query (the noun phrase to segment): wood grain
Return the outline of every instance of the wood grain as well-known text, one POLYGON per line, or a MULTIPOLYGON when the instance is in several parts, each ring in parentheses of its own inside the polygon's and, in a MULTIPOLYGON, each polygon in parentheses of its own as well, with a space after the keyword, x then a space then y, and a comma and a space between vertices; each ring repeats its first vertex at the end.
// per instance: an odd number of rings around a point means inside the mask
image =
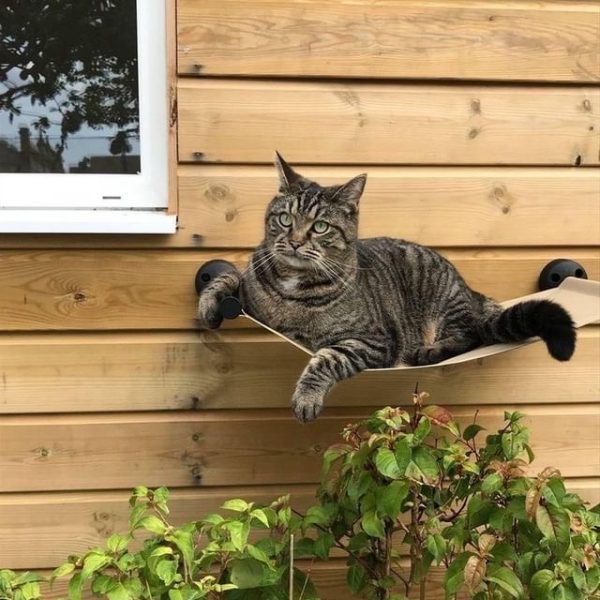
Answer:
MULTIPOLYGON (((329 445, 339 440, 339 433, 347 423, 366 414, 365 408, 329 409, 315 422, 306 427, 291 418, 290 410, 252 410, 236 412, 208 411, 202 412, 77 415, 4 416, 0 425, 0 492, 129 488, 141 484, 152 486, 165 485, 170 487, 287 484, 311 483, 318 480, 322 453, 329 445)), ((600 408, 596 405, 581 404, 559 405, 521 405, 517 408, 526 415, 537 457, 535 471, 552 464, 569 477, 596 477, 600 475, 600 456, 597 449, 600 432, 600 408)), ((516 405, 481 406, 477 421, 490 430, 499 428, 505 410, 512 410, 516 405)), ((459 422, 472 422, 473 407, 449 407, 459 422)))
MULTIPOLYGON (((129 493, 125 491, 14 494, 0 494, 0 539, 11 540, 10 545, 0 545, 0 564, 4 568, 34 569, 51 568, 57 566, 70 554, 83 552, 90 547, 103 544, 113 532, 126 532, 129 507, 127 501, 129 493)), ((235 497, 261 503, 269 503, 282 494, 291 494, 293 508, 303 511, 315 502, 315 488, 311 485, 291 485, 287 486, 201 489, 176 489, 171 492, 169 521, 176 526, 199 518, 218 509, 226 499, 235 497)), ((578 494, 593 505, 600 501, 600 479, 567 479, 566 484, 569 491, 578 494)))
POLYGON ((181 74, 242 76, 401 78, 554 81, 596 81, 600 79, 600 6, 589 3, 573 7, 571 2, 517 2, 491 3, 446 1, 342 2, 335 0, 312 2, 293 0, 277 1, 251 0, 181 0, 178 5, 179 70, 181 74))
MULTIPOLYGON (((365 237, 384 235, 409 239, 431 246, 453 247, 476 246, 594 245, 600 241, 600 171, 596 169, 509 167, 378 167, 358 165, 351 167, 306 166, 299 169, 324 185, 340 183, 361 172, 368 172, 368 183, 361 205, 360 236, 365 237)), ((6 235, 0 236, 0 248, 132 248, 226 248, 255 247, 262 237, 265 208, 276 190, 277 178, 273 166, 180 165, 178 178, 179 204, 178 232, 168 236, 6 235)))
MULTIPOLYGON (((437 247, 487 246, 592 245, 600 243, 600 170, 563 168, 455 168, 317 167, 300 168, 303 174, 324 185, 341 184, 360 172, 368 171, 368 183, 360 205, 360 236, 364 238, 378 236, 398 237, 437 247)), ((181 166, 179 183, 181 203, 179 241, 204 247, 255 247, 263 237, 265 207, 276 192, 277 180, 274 167, 198 166, 181 166)))
POLYGON ((371 83, 304 82, 182 79, 179 88, 179 159, 185 162, 271 163, 276 148, 292 163, 351 164, 526 165, 600 165, 600 88, 546 86, 541 94, 539 88, 528 86, 459 86, 371 83))
MULTIPOLYGON (((144 252, 98 250, 60 251, 16 251, 0 251, 0 311, 3 331, 62 330, 83 330, 188 329, 195 328, 196 296, 193 283, 198 267, 211 258, 223 258, 244 267, 248 254, 244 251, 198 251, 194 252, 149 250, 144 252)), ((488 249, 443 249, 443 254, 452 260, 471 286, 481 292, 501 300, 518 297, 536 291, 538 276, 544 265, 554 258, 565 256, 581 262, 591 279, 600 279, 600 253, 594 248, 488 249)))
MULTIPOLYGON (((306 354, 272 335, 258 331, 228 331, 216 337, 192 332, 114 333, 4 334, 0 336, 0 414, 100 412, 269 408, 287 408, 295 382, 307 361, 306 354)), ((519 401, 539 404, 595 403, 600 395, 600 380, 596 371, 600 360, 600 327, 580 329, 576 353, 569 363, 558 363, 550 358, 544 344, 539 343, 480 361, 418 372, 365 373, 336 387, 328 402, 329 407, 388 405, 408 400, 417 380, 421 389, 429 391, 437 403, 477 406, 519 401)))

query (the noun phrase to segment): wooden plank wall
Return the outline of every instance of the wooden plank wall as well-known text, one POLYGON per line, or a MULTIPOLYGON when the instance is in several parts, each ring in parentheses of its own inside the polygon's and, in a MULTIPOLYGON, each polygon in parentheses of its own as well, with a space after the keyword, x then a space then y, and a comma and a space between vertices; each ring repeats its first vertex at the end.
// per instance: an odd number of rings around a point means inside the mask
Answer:
MULTIPOLYGON (((307 174, 324 183, 339 182, 366 170, 370 177, 362 205, 361 234, 405 237, 436 247, 457 264, 471 285, 502 300, 534 291, 539 270, 552 258, 567 256, 582 262, 592 278, 600 279, 600 8, 597 1, 457 0, 178 0, 179 231, 175 236, 2 236, 0 251, 0 568, 52 569, 70 552, 79 552, 125 526, 127 490, 138 484, 171 486, 176 521, 193 519, 232 495, 264 500, 291 491, 299 507, 308 505, 318 475, 320 455, 344 424, 382 405, 407 401, 417 379, 414 374, 365 374, 338 387, 320 420, 304 427, 292 420, 287 401, 306 358, 292 347, 260 331, 230 326, 219 336, 195 332, 193 277, 200 263, 219 256, 242 265, 261 235, 263 211, 277 184, 271 162, 275 148, 307 174)), ((575 358, 567 364, 554 363, 539 344, 475 363, 419 373, 420 386, 466 421, 479 408, 482 424, 497 427, 506 408, 526 412, 538 457, 536 469, 555 464, 569 479, 569 486, 593 502, 600 501, 600 327, 582 329, 575 358)), ((341 598, 344 576, 340 561, 315 569, 325 600, 341 598)), ((440 597, 437 575, 428 597, 440 597)))

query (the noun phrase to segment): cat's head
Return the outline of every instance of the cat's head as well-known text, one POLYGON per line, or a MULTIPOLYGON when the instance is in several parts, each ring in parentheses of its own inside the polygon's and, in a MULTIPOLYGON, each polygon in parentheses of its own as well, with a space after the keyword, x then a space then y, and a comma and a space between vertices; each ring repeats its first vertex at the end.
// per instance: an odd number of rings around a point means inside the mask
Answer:
POLYGON ((337 263, 342 262, 355 252, 354 247, 358 232, 358 204, 366 183, 366 174, 362 174, 341 185, 323 186, 302 176, 291 168, 277 152, 275 163, 278 171, 280 183, 279 191, 267 208, 265 223, 265 238, 264 243, 274 254, 277 260, 296 269, 312 268, 315 263, 322 264, 328 259, 337 263))

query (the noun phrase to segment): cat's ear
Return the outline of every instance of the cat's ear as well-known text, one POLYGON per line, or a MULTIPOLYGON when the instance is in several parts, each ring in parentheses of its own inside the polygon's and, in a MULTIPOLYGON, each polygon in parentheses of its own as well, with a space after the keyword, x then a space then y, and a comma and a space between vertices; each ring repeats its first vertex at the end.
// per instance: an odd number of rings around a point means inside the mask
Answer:
POLYGON ((347 204, 357 208, 365 187, 367 178, 367 174, 363 173, 350 180, 336 189, 331 199, 335 201, 335 202, 347 204))
POLYGON ((295 184, 303 181, 304 179, 301 175, 294 171, 277 151, 276 152, 275 165, 278 171, 280 183, 280 191, 282 192, 289 191, 292 187, 295 184))

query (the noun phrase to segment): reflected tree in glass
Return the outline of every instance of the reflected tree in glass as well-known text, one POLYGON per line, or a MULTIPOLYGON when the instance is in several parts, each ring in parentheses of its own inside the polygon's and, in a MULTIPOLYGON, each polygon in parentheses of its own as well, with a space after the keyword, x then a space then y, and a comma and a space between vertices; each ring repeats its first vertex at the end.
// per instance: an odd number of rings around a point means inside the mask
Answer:
POLYGON ((45 154, 43 169, 20 167, 21 171, 64 171, 65 155, 71 142, 77 140, 80 153, 70 153, 67 161, 78 165, 71 172, 137 172, 140 163, 127 154, 139 147, 139 127, 136 0, 2 0, 0 7, 0 142, 0 171, 11 170, 2 168, 2 149, 10 146, 7 139, 19 140, 21 152, 34 146, 39 158, 45 154), (102 140, 102 157, 105 166, 95 171, 90 153, 98 152, 98 140, 102 140), (84 140, 96 140, 94 145, 84 140))

